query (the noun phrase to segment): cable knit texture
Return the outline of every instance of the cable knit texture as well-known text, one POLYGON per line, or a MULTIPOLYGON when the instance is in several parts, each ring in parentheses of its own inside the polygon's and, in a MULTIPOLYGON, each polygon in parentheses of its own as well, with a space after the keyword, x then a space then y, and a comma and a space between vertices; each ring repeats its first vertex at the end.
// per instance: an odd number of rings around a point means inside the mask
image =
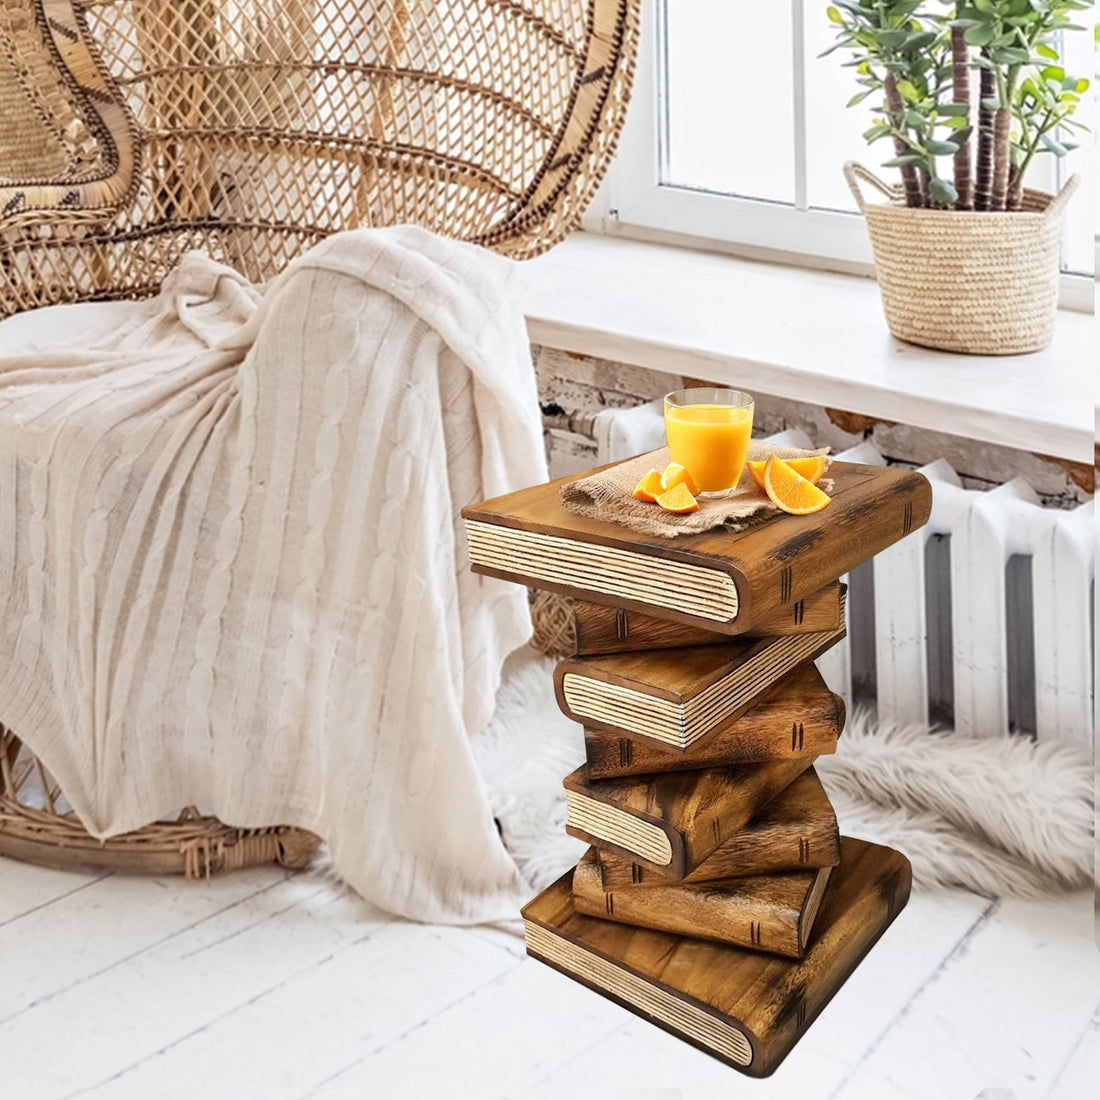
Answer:
POLYGON ((340 234, 314 248, 263 289, 198 253, 186 257, 152 300, 55 308, 0 324, 0 717, 52 770, 89 831, 106 838, 195 805, 238 827, 296 824, 328 840, 337 872, 373 903, 420 920, 467 922, 513 917, 524 887, 496 832, 466 736, 489 719, 504 657, 531 632, 523 589, 470 574, 459 512, 461 505, 546 479, 536 393, 523 317, 511 298, 512 264, 479 249, 403 227, 340 234))

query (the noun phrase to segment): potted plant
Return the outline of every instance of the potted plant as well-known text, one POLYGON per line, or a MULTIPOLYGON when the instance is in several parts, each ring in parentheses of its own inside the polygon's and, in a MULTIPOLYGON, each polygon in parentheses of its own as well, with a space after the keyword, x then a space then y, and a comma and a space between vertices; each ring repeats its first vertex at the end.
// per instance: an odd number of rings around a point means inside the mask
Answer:
POLYGON ((1072 116, 1089 81, 1066 73, 1059 61, 1058 38, 1065 31, 1084 30, 1073 23, 1074 13, 1091 8, 1091 0, 977 0, 932 4, 924 0, 833 0, 826 13, 838 30, 833 50, 847 50, 859 87, 849 106, 875 96, 876 113, 864 137, 870 143, 889 141, 893 156, 884 165, 899 170, 901 185, 889 186, 860 165, 845 164, 845 175, 868 225, 887 322, 896 337, 926 346, 976 354, 1013 354, 1041 349, 1052 339, 1059 284, 1060 215, 1078 183, 1073 176, 1057 196, 1027 188, 1024 178, 1036 155, 1064 156, 1073 147, 1065 135, 1086 128, 1072 116), (869 184, 887 196, 888 203, 867 202, 860 184, 869 184))

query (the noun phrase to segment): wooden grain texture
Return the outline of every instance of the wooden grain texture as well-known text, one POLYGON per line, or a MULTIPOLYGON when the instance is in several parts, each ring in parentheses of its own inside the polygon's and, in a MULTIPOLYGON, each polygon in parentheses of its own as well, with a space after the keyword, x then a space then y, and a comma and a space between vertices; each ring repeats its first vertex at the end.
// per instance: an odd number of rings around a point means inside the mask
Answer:
MULTIPOLYGON (((677 647, 727 643, 730 635, 696 626, 690 626, 629 610, 578 600, 574 604, 574 620, 578 655, 594 655, 677 647)), ((837 629, 842 621, 839 583, 833 583, 766 616, 744 635, 751 637, 761 637, 804 634, 837 629)))
POLYGON ((565 715, 589 728, 617 736, 641 738, 680 754, 705 738, 716 736, 757 704, 765 692, 800 665, 821 655, 843 638, 846 632, 843 622, 836 630, 795 636, 734 640, 726 644, 565 659, 555 669, 555 693, 565 715))
POLYGON ((629 736, 586 726, 585 739, 589 778, 596 779, 688 770, 801 755, 814 756, 833 753, 845 723, 845 707, 841 697, 829 691, 812 662, 805 662, 762 695, 748 711, 678 754, 650 738, 629 736))
POLYGON ((595 848, 590 848, 575 868, 573 880, 574 903, 577 911, 588 916, 736 945, 793 958, 802 958, 831 868, 774 875, 738 878, 701 884, 660 883, 605 890, 595 848))
POLYGON ((682 879, 753 819, 773 799, 809 767, 813 759, 803 756, 726 767, 611 780, 589 780, 583 767, 564 778, 568 805, 567 832, 596 846, 611 845, 652 869, 658 878, 682 879), (603 808, 658 831, 667 838, 666 859, 656 858, 626 837, 604 827, 603 808), (589 812, 586 820, 578 810, 578 802, 589 812))
POLYGON ((589 917, 575 910, 570 871, 523 909, 528 953, 750 1076, 763 1077, 772 1073, 909 900, 911 871, 907 858, 890 848, 844 837, 841 860, 825 892, 808 951, 802 960, 785 959, 755 951, 589 917))
MULTIPOLYGON (((923 475, 902 469, 838 462, 829 467, 835 485, 831 506, 811 516, 774 515, 743 532, 715 531, 673 539, 642 535, 621 525, 579 517, 565 510, 557 496, 562 485, 597 471, 569 476, 464 508, 462 514, 470 522, 543 535, 545 551, 585 545, 613 547, 625 552, 630 573, 642 584, 647 577, 646 558, 691 565, 732 580, 737 592, 736 612, 723 622, 709 621, 676 605, 657 608, 645 593, 617 596, 595 590, 566 576, 548 580, 527 568, 520 553, 506 566, 484 564, 471 547, 471 563, 474 571, 600 603, 734 635, 744 633, 787 606, 814 593, 928 521, 932 490, 923 475)), ((680 594, 687 598, 694 594, 691 583, 680 594)))
MULTIPOLYGON (((840 839, 836 814, 814 769, 810 768, 777 795, 746 825, 734 833, 708 857, 682 879, 683 883, 702 883, 739 877, 834 866, 840 860, 840 839)), ((599 845, 598 854, 604 888, 611 889, 668 880, 667 873, 607 845, 599 845)))

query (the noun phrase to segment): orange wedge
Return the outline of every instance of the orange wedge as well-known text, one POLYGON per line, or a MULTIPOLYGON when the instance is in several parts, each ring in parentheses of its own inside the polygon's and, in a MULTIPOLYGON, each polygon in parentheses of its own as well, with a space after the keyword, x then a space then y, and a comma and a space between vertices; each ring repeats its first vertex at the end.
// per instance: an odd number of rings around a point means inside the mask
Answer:
POLYGON ((688 513, 698 510, 699 506, 694 496, 684 482, 678 482, 675 486, 658 496, 656 501, 662 509, 674 513, 688 513))
POLYGON ((699 490, 686 467, 672 461, 661 474, 661 486, 663 491, 671 490, 678 484, 685 484, 690 493, 697 494, 699 490))
MULTIPOLYGON (((825 469, 825 456, 811 456, 785 460, 787 465, 816 486, 825 469)), ((764 461, 751 461, 746 464, 753 479, 760 488, 764 490, 764 461)))
POLYGON ((664 491, 661 482, 661 474, 655 469, 650 469, 643 477, 633 491, 633 497, 648 502, 655 502, 660 494, 664 491))
POLYGON ((784 512, 801 515, 818 512, 831 503, 831 498, 799 473, 788 463, 773 455, 766 462, 764 472, 764 489, 771 501, 784 512))

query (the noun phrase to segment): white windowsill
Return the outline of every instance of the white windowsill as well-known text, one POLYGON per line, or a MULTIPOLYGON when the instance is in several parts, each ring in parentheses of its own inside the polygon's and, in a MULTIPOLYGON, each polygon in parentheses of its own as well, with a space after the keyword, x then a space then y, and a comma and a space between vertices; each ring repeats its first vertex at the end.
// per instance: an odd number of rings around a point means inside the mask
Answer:
POLYGON ((883 319, 877 285, 865 278, 753 262, 706 252, 578 233, 545 255, 520 265, 523 303, 531 339, 537 344, 736 386, 752 392, 799 400, 1084 463, 1093 461, 1095 352, 1092 315, 1060 310, 1054 344, 1043 352, 1017 357, 976 357, 937 352, 901 343, 890 336, 883 319))

